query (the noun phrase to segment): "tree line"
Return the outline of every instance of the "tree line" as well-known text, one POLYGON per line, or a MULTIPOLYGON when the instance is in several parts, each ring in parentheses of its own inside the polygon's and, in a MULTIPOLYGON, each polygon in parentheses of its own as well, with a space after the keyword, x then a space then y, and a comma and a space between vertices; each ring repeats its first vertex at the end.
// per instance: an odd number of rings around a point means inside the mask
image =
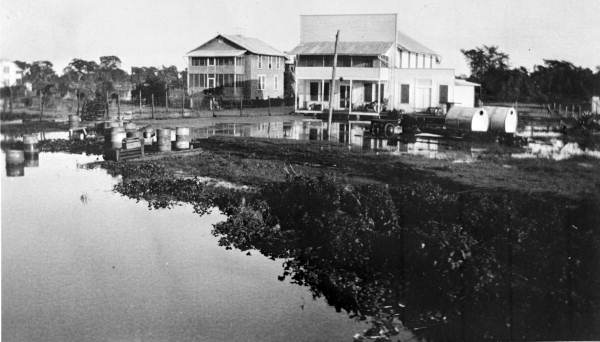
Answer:
POLYGON ((2 96, 11 100, 16 97, 30 101, 32 95, 39 98, 42 116, 44 107, 53 98, 70 95, 76 100, 77 106, 76 113, 79 114, 85 103, 94 101, 107 103, 112 99, 116 99, 125 93, 130 92, 135 101, 147 100, 152 97, 156 98, 159 103, 165 102, 169 89, 184 89, 187 75, 185 70, 179 71, 176 66, 148 67, 131 67, 131 74, 121 68, 121 59, 116 56, 101 56, 98 61, 75 58, 63 69, 60 75, 56 73, 51 62, 47 61, 35 61, 31 62, 19 61, 14 62, 22 71, 22 81, 20 85, 2 88, 2 96), (30 83, 33 94, 28 94, 25 88, 26 83, 30 83))
POLYGON ((587 102, 593 96, 600 95, 600 66, 597 66, 595 72, 588 68, 583 68, 565 60, 543 59, 544 64, 534 66, 533 71, 529 72, 525 67, 510 68, 509 63, 509 55, 501 51, 498 46, 490 46, 484 45, 469 50, 461 49, 470 67, 471 74, 468 80, 481 84, 481 96, 484 101, 556 103, 566 103, 587 102))

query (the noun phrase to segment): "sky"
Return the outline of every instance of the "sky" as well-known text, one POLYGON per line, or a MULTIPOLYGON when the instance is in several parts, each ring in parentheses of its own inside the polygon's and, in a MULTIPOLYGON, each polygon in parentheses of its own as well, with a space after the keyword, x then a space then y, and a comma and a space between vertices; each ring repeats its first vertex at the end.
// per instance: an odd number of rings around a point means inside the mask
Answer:
POLYGON ((441 67, 456 69, 456 75, 469 74, 468 66, 460 50, 484 45, 498 45, 500 50, 509 54, 511 67, 523 66, 530 70, 536 65, 543 64, 543 59, 561 59, 594 70, 600 65, 600 0, 424 0, 420 1, 392 0, 328 0, 256 0, 252 1, 230 0, 94 0, 0 0, 0 58, 25 61, 50 60, 59 74, 73 57, 98 61, 100 56, 116 55, 123 61, 122 68, 129 70, 131 66, 162 66, 175 65, 181 69, 186 65, 184 54, 220 33, 241 34, 261 39, 279 50, 288 51, 299 43, 299 14, 314 14, 398 13, 400 30, 442 55, 441 67))

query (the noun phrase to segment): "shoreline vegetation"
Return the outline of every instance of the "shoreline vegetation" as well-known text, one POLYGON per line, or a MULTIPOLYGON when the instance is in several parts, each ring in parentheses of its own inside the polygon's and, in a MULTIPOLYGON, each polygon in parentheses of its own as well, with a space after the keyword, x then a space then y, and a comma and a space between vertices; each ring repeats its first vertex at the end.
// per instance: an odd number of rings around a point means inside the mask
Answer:
POLYGON ((189 203, 200 216, 215 207, 227 216, 226 221, 214 225, 213 232, 222 247, 261 254, 282 261, 283 270, 279 280, 307 286, 315 297, 322 297, 338 311, 344 310, 353 318, 370 321, 371 328, 354 336, 356 341, 376 336, 389 341, 412 334, 432 340, 529 339, 563 338, 587 339, 600 333, 593 314, 600 309, 600 302, 596 292, 600 279, 594 270, 600 266, 596 254, 600 240, 600 216, 600 180, 597 175, 598 161, 586 158, 563 161, 483 161, 468 165, 414 158, 420 162, 407 163, 388 156, 354 152, 336 144, 246 138, 214 137, 200 141, 201 155, 185 158, 170 158, 148 162, 106 162, 102 166, 123 178, 114 190, 130 198, 147 202, 150 209, 168 208, 179 203, 189 203), (200 175, 252 186, 249 190, 209 186, 199 180, 200 175), (569 171, 570 177, 551 183, 544 183, 569 171), (485 180, 489 172, 498 177, 485 180), (497 168, 507 171, 498 175, 497 168))

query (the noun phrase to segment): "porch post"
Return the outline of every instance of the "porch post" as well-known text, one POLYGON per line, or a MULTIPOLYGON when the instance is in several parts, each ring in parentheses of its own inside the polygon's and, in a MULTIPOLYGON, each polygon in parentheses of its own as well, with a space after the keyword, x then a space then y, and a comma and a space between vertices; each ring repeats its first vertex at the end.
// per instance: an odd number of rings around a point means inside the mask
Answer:
POLYGON ((381 90, 380 83, 381 85, 380 79, 378 79, 377 84, 377 89, 376 93, 377 97, 377 113, 379 114, 381 109, 380 106, 381 90))
POLYGON ((352 89, 353 81, 354 80, 350 79, 349 88, 349 94, 348 99, 349 97, 349 114, 353 113, 352 112, 352 89))
POLYGON ((294 108, 294 112, 297 112, 298 108, 298 100, 299 96, 298 91, 298 85, 299 79, 295 79, 294 85, 295 89, 295 93, 294 108))
POLYGON ((324 102, 324 83, 325 83, 324 79, 321 79, 321 91, 320 93, 321 97, 320 95, 321 106, 321 108, 324 102))
POLYGON ((234 65, 233 82, 233 91, 234 99, 237 95, 236 80, 237 80, 236 71, 236 61, 237 57, 235 56, 233 57, 234 61, 234 65))

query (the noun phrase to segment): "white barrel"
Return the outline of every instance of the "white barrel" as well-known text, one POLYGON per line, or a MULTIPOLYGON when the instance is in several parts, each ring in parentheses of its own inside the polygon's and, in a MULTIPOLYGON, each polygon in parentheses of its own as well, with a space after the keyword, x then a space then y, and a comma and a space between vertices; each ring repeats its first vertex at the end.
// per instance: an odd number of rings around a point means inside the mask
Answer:
POLYGON ((485 106, 484 108, 487 112, 490 119, 490 130, 493 131, 505 133, 516 133, 517 129, 518 121, 518 116, 517 112, 514 108, 510 107, 485 106))
POLYGON ((146 127, 144 130, 143 135, 144 141, 144 145, 152 145, 154 133, 154 129, 153 129, 150 127, 146 127))
POLYGON ((37 146, 38 142, 38 139, 36 135, 32 134, 27 134, 23 136, 23 140, 24 152, 27 153, 35 153, 39 152, 39 150, 37 146))
POLYGON ((24 164, 25 160, 25 155, 24 151, 20 150, 7 150, 6 153, 6 165, 10 165, 11 166, 16 165, 20 165, 24 164))
POLYGON ((489 128, 490 122, 489 116, 484 108, 480 108, 460 107, 454 106, 447 112, 445 119, 445 125, 447 129, 451 129, 474 132, 487 132, 489 128))
POLYGON ((111 129, 110 140, 112 149, 118 149, 122 148, 122 142, 126 137, 126 133, 124 129, 120 127, 115 127, 111 129))
POLYGON ((189 128, 181 127, 177 127, 176 130, 176 141, 175 145, 177 150, 189 149, 190 147, 190 130, 189 128))
POLYGON ((158 152, 159 151, 163 152, 167 151, 171 151, 171 130, 169 129, 157 129, 156 131, 158 152))

